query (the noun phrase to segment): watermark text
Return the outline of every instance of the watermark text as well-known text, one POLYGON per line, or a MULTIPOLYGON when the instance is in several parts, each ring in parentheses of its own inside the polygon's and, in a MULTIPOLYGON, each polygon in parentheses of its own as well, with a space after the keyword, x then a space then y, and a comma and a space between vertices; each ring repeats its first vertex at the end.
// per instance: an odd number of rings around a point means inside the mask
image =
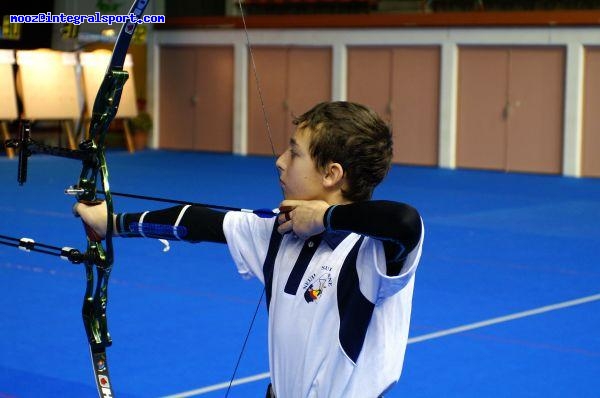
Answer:
POLYGON ((125 15, 108 15, 97 12, 93 14, 86 15, 54 14, 50 12, 46 12, 32 15, 10 15, 10 23, 56 23, 80 25, 84 23, 98 23, 111 25, 115 23, 133 23, 137 24, 156 23, 165 23, 165 15, 144 15, 137 17, 133 12, 125 15))

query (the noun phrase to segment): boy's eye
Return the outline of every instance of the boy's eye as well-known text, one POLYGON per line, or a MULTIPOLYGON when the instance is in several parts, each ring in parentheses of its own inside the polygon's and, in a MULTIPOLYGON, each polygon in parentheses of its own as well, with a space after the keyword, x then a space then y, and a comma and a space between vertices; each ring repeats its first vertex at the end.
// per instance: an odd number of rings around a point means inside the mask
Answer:
POLYGON ((290 150, 290 154, 292 158, 294 158, 298 156, 298 154, 295 150, 291 149, 290 150))

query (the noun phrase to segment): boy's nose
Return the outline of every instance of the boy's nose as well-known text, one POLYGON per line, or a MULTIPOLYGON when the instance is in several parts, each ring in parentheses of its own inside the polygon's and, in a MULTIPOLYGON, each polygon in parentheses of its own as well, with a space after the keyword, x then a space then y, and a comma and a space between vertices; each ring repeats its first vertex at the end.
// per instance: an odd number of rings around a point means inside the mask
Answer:
POLYGON ((276 167, 280 173, 281 172, 284 170, 284 164, 283 160, 284 154, 283 154, 279 156, 276 161, 276 167))

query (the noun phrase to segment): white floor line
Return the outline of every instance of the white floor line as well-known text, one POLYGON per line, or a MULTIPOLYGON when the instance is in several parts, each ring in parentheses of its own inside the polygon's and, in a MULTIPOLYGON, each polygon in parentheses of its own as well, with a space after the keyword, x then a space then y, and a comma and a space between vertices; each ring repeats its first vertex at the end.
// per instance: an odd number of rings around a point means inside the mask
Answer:
MULTIPOLYGON (((534 309, 503 316, 444 330, 415 337, 408 339, 408 344, 417 343, 459 333, 489 326, 552 311, 592 302, 600 300, 600 294, 596 294, 576 299, 554 304, 534 309)), ((161 398, 185 398, 199 395, 218 390, 225 389, 229 386, 229 382, 220 383, 197 389, 166 396, 161 398)), ((266 372, 252 376, 234 380, 232 386, 239 385, 268 378, 270 373, 266 372)))
POLYGON ((409 339, 408 344, 416 343, 463 332, 488 326, 522 318, 543 313, 557 310, 591 302, 600 300, 600 294, 590 296, 537 308, 491 319, 465 325, 415 337, 409 339))
MULTIPOLYGON (((195 396, 203 394, 210 392, 228 388, 230 382, 225 382, 197 389, 179 393, 167 396, 161 398, 183 398, 195 396)), ((237 379, 232 382, 232 386, 244 384, 260 380, 269 378, 269 372, 259 374, 243 378, 237 379)))

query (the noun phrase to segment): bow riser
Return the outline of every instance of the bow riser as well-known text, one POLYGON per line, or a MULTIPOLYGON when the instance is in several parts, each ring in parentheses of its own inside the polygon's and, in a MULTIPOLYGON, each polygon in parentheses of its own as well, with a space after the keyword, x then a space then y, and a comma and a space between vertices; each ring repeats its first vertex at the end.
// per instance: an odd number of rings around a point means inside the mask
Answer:
POLYGON ((115 68, 111 68, 106 74, 101 85, 93 106, 92 115, 90 126, 89 135, 90 139, 96 141, 96 137, 98 137, 96 144, 100 147, 104 147, 105 134, 101 133, 108 130, 110 124, 116 115, 122 94, 122 90, 129 76, 128 72, 115 68))

